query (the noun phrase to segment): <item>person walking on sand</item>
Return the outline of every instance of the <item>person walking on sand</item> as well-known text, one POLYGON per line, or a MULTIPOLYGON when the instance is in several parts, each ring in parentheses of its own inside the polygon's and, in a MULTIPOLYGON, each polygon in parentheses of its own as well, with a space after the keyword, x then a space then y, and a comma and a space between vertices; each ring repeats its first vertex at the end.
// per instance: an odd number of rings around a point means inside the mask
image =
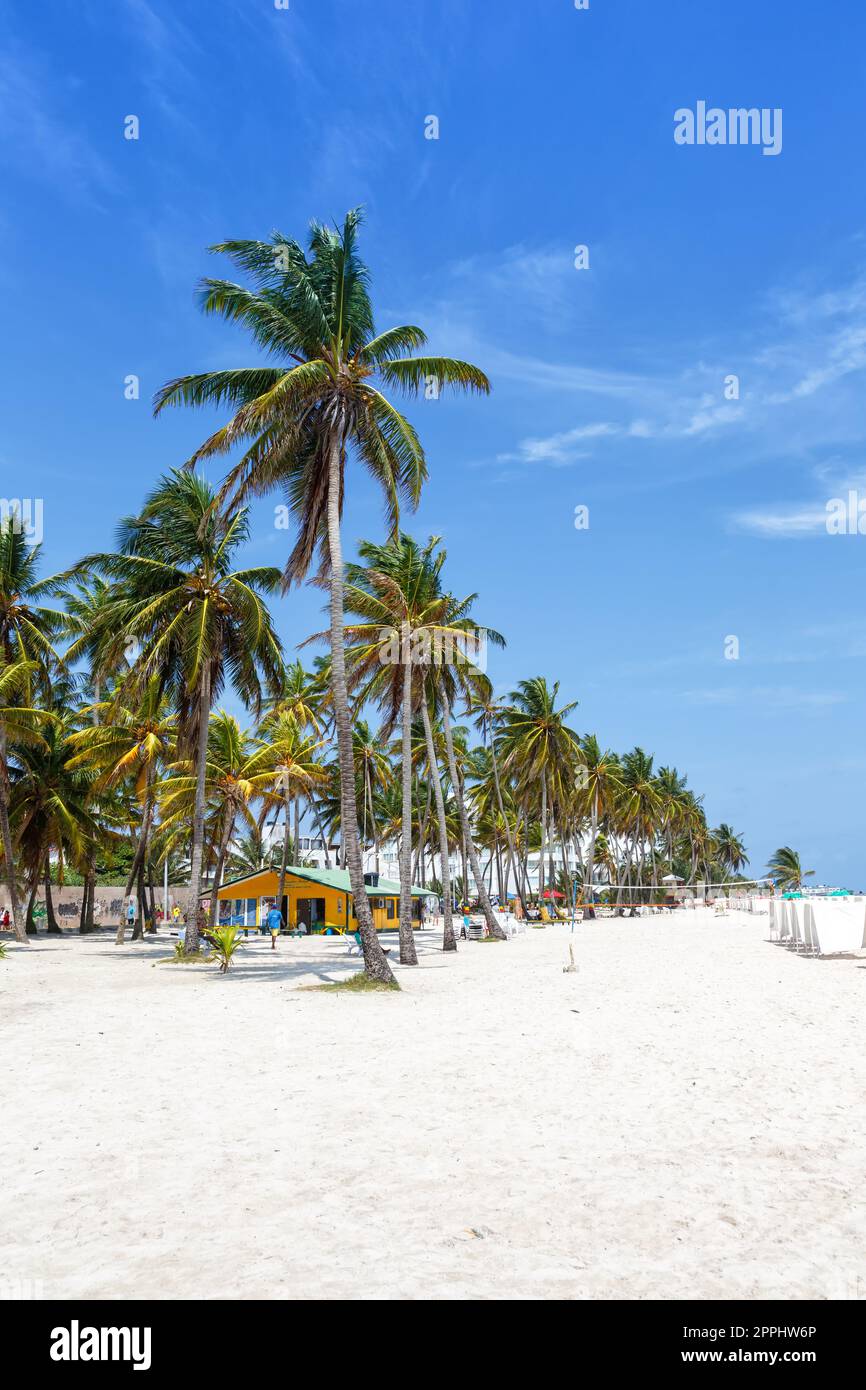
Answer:
POLYGON ((267 925, 271 935, 272 946, 272 950, 276 950, 276 941, 282 927, 282 915, 278 907, 275 904, 269 911, 267 915, 267 925))

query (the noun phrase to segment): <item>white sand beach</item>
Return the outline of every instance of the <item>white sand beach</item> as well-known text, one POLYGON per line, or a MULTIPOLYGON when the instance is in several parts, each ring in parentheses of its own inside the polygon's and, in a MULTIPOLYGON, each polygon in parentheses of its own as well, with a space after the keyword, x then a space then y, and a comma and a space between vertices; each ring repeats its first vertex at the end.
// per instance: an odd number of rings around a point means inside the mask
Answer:
POLYGON ((853 1298, 866 1296, 866 1214, 862 1200, 866 1070, 859 1041, 866 993, 866 959, 806 960, 766 941, 767 918, 684 913, 671 918, 549 927, 504 944, 463 943, 457 956, 442 956, 433 933, 423 933, 422 966, 398 971, 403 993, 358 996, 299 991, 298 986, 358 969, 339 940, 250 942, 230 973, 152 964, 168 950, 165 937, 116 948, 108 937, 49 939, 11 949, 0 967, 0 1006, 4 1044, 0 1291, 59 1299, 82 1297, 491 1298, 853 1298), (562 973, 572 939, 579 973, 562 973))

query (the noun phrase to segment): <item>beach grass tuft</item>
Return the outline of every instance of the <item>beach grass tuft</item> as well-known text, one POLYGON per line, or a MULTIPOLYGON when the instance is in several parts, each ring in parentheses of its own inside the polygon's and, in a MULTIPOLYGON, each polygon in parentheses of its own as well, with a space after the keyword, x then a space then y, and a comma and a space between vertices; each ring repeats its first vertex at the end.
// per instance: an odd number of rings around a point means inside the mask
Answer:
POLYGON ((353 993, 376 992, 392 992, 400 990, 400 985, 395 981, 389 983, 377 980, 368 976, 364 971, 356 973, 344 980, 322 984, 300 986, 303 990, 315 992, 346 992, 353 993))
POLYGON ((212 953, 204 953, 200 951, 191 955, 184 954, 182 943, 176 943, 175 952, 173 956, 160 958, 153 964, 194 965, 214 963, 215 958, 212 953))

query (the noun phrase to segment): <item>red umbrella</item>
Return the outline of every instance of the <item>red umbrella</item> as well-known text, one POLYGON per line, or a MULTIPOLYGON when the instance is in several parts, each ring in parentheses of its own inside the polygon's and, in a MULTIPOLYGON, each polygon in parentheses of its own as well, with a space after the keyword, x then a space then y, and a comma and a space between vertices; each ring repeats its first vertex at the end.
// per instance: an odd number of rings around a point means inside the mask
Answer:
POLYGON ((558 898, 563 898, 565 895, 557 890, 545 890, 545 892, 541 895, 545 898, 555 897, 558 898))

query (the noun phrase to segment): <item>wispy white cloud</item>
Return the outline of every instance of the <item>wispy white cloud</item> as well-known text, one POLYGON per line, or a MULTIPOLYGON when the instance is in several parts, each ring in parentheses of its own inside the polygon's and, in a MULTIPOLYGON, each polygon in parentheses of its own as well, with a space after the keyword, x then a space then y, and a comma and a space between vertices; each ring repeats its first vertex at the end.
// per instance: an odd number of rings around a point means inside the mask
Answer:
POLYGON ((866 471, 850 474, 835 473, 824 465, 814 470, 817 478, 824 483, 824 495, 788 503, 771 503, 733 513, 729 521, 730 529, 744 532, 768 539, 800 539, 834 534, 829 524, 832 515, 841 511, 847 516, 850 504, 849 499, 852 493, 856 519, 857 500, 861 498, 866 506, 866 471))
MULTIPOLYGON (((606 363, 595 347, 592 365, 552 348, 549 355, 509 351, 487 337, 491 311, 506 303, 509 316, 546 320, 545 327, 580 326, 583 295, 593 296, 599 309, 605 283, 573 271, 569 247, 545 244, 535 250, 520 243, 487 257, 457 262, 440 275, 445 285, 424 321, 433 323, 451 349, 482 362, 494 381, 508 382, 511 391, 548 392, 558 395, 556 427, 544 438, 528 434, 496 458, 530 465, 543 460, 557 466, 586 456, 588 440, 601 447, 605 440, 654 440, 709 450, 723 437, 743 442, 754 459, 784 452, 807 458, 809 451, 866 440, 861 404, 866 364, 866 273, 855 272, 847 284, 828 288, 806 283, 769 292, 757 307, 749 336, 730 341, 685 342, 659 350, 659 337, 644 369, 626 370, 606 363), (586 418, 581 398, 594 396, 605 402, 602 429, 595 411, 586 418), (562 425, 562 402, 573 396, 575 419, 562 425), (729 399, 727 388, 732 371, 739 377, 738 399, 729 399)), ((793 533, 817 528, 816 516, 799 515, 814 508, 791 507, 786 527, 793 533)), ((564 334, 547 334, 559 344, 564 334)))
POLYGON ((108 164, 65 106, 64 99, 69 90, 35 50, 8 39, 4 41, 4 59, 0 72, 0 126, 3 132, 0 163, 50 186, 62 196, 96 204, 116 187, 116 179, 108 164))
POLYGON ((751 708, 770 714, 779 709, 821 710, 848 702, 851 697, 844 692, 832 691, 808 691, 790 686, 743 686, 727 684, 720 687, 688 690, 681 692, 681 698, 688 703, 707 706, 732 706, 747 705, 751 708))

